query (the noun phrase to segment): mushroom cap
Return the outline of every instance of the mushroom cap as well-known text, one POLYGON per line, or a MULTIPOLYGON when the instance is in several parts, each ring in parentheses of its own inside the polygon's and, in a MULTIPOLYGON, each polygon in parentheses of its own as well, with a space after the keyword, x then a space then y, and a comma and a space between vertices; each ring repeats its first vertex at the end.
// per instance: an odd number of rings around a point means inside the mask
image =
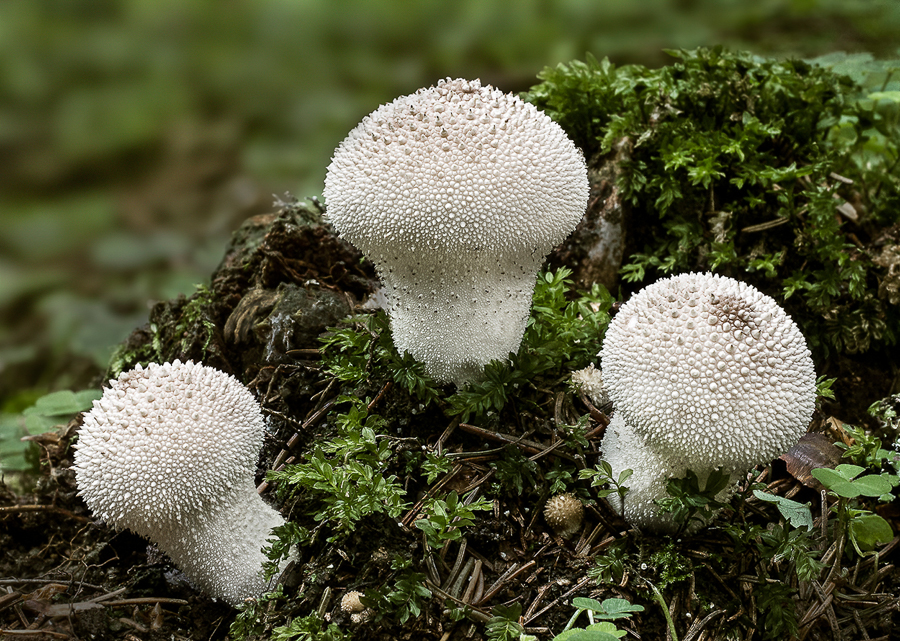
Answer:
POLYGON ((223 491, 254 475, 264 432, 263 417, 252 393, 232 376, 211 367, 177 360, 163 365, 152 363, 145 369, 139 365, 110 382, 102 397, 85 416, 76 446, 75 469, 79 492, 96 515, 119 527, 153 538, 187 515, 216 504, 223 491))
POLYGON ((609 395, 603 380, 601 370, 595 368, 594 364, 592 363, 585 368, 572 372, 571 377, 571 381, 576 388, 584 392, 593 403, 597 406, 603 406, 609 402, 609 395))
POLYGON ((712 274, 691 273, 665 278, 641 290, 622 306, 607 330, 601 354, 601 367, 615 409, 653 449, 663 455, 679 457, 695 472, 721 467, 750 467, 773 460, 797 442, 807 428, 813 412, 816 393, 814 367, 804 339, 795 323, 774 300, 744 282, 712 274))
POLYGON ((377 264, 394 259, 397 253, 420 252, 430 247, 450 250, 529 249, 543 255, 563 240, 578 223, 586 208, 589 188, 583 155, 558 125, 534 106, 477 80, 448 79, 379 107, 354 128, 336 150, 326 175, 324 192, 328 216, 338 231, 377 264))
POLYGON ((360 612, 366 608, 361 601, 362 593, 356 590, 352 590, 344 594, 341 600, 341 610, 346 613, 353 613, 360 612))

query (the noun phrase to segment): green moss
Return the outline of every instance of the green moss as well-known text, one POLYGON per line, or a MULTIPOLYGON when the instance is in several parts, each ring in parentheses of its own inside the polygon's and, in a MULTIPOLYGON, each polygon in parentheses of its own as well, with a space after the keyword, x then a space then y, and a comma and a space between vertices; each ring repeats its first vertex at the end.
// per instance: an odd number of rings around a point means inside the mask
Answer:
POLYGON ((694 572, 692 561, 677 550, 674 542, 669 542, 661 549, 653 553, 650 558, 650 563, 655 569, 658 578, 656 584, 660 590, 664 590, 670 585, 688 579, 694 572))
MULTIPOLYGON (((773 60, 716 48, 671 52, 674 64, 658 69, 616 65, 591 58, 547 69, 539 76, 543 82, 524 96, 557 120, 595 164, 601 164, 616 151, 622 160, 617 187, 631 211, 629 248, 620 275, 635 288, 670 273, 709 270, 748 281, 782 302, 803 329, 814 352, 821 358, 835 352, 862 352, 897 342, 898 309, 879 288, 890 268, 878 256, 889 226, 900 221, 900 115, 900 92, 890 91, 897 82, 882 72, 880 91, 873 93, 848 77, 800 60, 773 60)), ((860 71, 856 77, 873 82, 860 71)))

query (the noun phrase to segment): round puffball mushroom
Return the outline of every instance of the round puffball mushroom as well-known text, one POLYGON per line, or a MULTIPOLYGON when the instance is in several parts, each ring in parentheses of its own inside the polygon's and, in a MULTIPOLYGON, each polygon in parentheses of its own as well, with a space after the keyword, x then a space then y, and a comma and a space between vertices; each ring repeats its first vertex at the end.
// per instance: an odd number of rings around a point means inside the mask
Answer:
POLYGON ((266 591, 271 586, 262 576, 262 564, 267 560, 262 550, 273 528, 286 522, 278 512, 263 502, 254 484, 256 464, 265 429, 259 406, 249 390, 233 377, 206 365, 177 361, 160 365, 155 363, 120 374, 85 416, 75 448, 75 471, 79 493, 95 515, 118 528, 128 529, 155 542, 185 574, 208 593, 235 606, 266 591))
POLYGON ((601 371, 591 363, 585 368, 572 372, 571 377, 571 381, 577 390, 584 392, 591 401, 598 407, 605 405, 609 402, 609 397, 603 381, 601 371))
POLYGON ((632 489, 625 497, 624 513, 634 525, 660 530, 652 500, 665 496, 665 479, 692 469, 702 481, 715 468, 734 474, 775 459, 795 444, 806 431, 813 412, 816 394, 815 374, 809 350, 799 328, 774 300, 744 282, 713 274, 691 273, 665 278, 641 290, 623 306, 608 327, 601 353, 601 371, 620 423, 606 434, 602 446, 606 460, 621 461, 620 469, 633 468, 632 489), (649 478, 662 478, 662 493, 634 491, 651 485, 649 478), (641 452, 624 457, 623 448, 637 448, 641 452))
POLYGON ((362 593, 356 590, 345 593, 341 600, 341 610, 346 613, 355 613, 363 611, 365 607, 361 600, 362 593))
POLYGON ((584 511, 583 504, 572 494, 567 493, 555 495, 545 503, 544 514, 545 520, 562 539, 569 539, 581 529, 584 511))
POLYGON ((478 378, 486 364, 518 350, 527 320, 536 276, 548 252, 575 228, 586 208, 589 189, 584 157, 558 125, 532 105, 477 81, 447 80, 379 107, 359 124, 336 149, 325 180, 326 213, 340 234, 372 260, 384 284, 395 346, 419 360, 436 380, 460 385, 478 378))

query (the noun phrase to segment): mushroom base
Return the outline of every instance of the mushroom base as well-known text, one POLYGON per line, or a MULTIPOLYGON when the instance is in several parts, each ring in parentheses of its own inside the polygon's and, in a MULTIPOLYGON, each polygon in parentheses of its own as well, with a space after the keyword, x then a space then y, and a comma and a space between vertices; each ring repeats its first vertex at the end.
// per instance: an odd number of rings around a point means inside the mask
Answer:
POLYGON ((537 273, 543 263, 544 254, 536 255, 531 251, 500 253, 495 251, 461 250, 454 252, 429 250, 421 253, 415 263, 388 266, 387 260, 374 261, 384 282, 394 343, 400 353, 407 352, 423 363, 428 374, 438 381, 461 386, 483 376, 483 367, 493 360, 506 360, 509 354, 518 351, 529 314, 537 273))
MULTIPOLYGON (((263 577, 262 566, 268 560, 262 549, 272 534, 272 529, 285 523, 283 517, 274 509, 263 502, 250 478, 239 482, 217 505, 184 516, 176 528, 162 525, 153 532, 138 532, 154 541, 191 580, 210 595, 236 607, 246 599, 258 597, 272 587, 278 575, 268 582, 263 577)), ((283 560, 278 572, 283 571, 289 560, 283 560)))
MULTIPOLYGON (((689 469, 696 474, 702 487, 712 471, 720 467, 735 481, 740 470, 721 466, 708 467, 699 469, 697 465, 688 465, 684 459, 664 456, 648 445, 640 435, 617 413, 612 419, 606 430, 601 446, 603 459, 611 465, 613 478, 617 478, 627 468, 634 472, 625 482, 628 491, 622 499, 616 494, 611 494, 608 499, 612 507, 631 524, 641 529, 662 534, 675 534, 679 529, 679 524, 675 522, 670 513, 664 512, 655 501, 669 496, 666 489, 669 478, 683 478, 689 469)), ((728 503, 736 488, 736 483, 732 482, 716 496, 716 500, 728 503)), ((695 533, 707 524, 694 520, 685 529, 685 534, 695 533)))

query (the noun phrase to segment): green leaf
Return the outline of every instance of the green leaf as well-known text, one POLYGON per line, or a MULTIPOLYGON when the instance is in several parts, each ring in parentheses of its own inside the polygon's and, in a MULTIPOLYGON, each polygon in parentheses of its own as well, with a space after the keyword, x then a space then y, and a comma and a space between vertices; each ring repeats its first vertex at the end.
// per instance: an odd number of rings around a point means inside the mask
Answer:
POLYGON ((573 598, 572 604, 575 608, 592 611, 593 612, 603 612, 605 611, 600 602, 594 599, 582 597, 573 598))
POLYGON ((894 534, 890 525, 885 519, 878 515, 874 514, 863 514, 851 520, 849 525, 850 535, 858 547, 863 551, 869 551, 881 544, 887 543, 893 538, 894 534))
POLYGON ((22 412, 24 416, 33 416, 56 417, 71 415, 91 408, 92 401, 100 399, 103 394, 98 390, 84 390, 76 393, 69 390, 63 390, 48 394, 38 399, 32 407, 28 408, 22 412))
POLYGON ((874 92, 868 95, 868 98, 872 100, 887 100, 900 103, 900 91, 882 91, 878 92, 874 92))
POLYGON ((572 629, 563 632, 555 637, 552 641, 618 641, 619 637, 608 632, 596 629, 572 629))
POLYGON ((878 497, 890 492, 893 486, 890 479, 885 476, 873 474, 855 478, 866 469, 858 465, 843 464, 837 466, 834 470, 827 468, 817 468, 812 471, 812 475, 830 490, 843 498, 855 498, 859 496, 878 497))
POLYGON ((625 617, 630 617, 632 613, 640 612, 644 610, 643 606, 637 605, 632 605, 628 600, 617 598, 612 598, 606 599, 601 603, 594 599, 582 597, 573 598, 572 604, 576 609, 592 611, 595 618, 612 620, 625 617))
POLYGON ((809 504, 804 504, 782 497, 781 497, 757 490, 752 491, 757 499, 775 504, 782 515, 793 527, 797 528, 806 527, 807 531, 813 530, 813 519, 809 504))
POLYGON ((854 487, 859 491, 860 495, 868 497, 879 497, 891 491, 892 485, 889 479, 884 476, 877 474, 871 474, 855 479, 853 482, 854 487))

